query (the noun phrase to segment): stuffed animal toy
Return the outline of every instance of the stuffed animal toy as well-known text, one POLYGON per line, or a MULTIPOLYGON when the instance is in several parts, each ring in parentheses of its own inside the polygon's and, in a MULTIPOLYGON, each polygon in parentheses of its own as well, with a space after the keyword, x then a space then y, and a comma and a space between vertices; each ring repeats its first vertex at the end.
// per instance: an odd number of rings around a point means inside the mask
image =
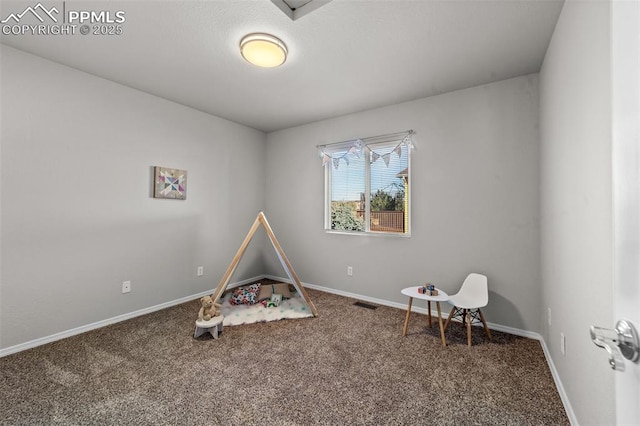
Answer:
POLYGON ((214 302, 212 296, 205 296, 200 299, 202 306, 199 311, 198 315, 198 319, 201 320, 207 321, 216 316, 219 316, 221 313, 219 308, 223 305, 214 302))

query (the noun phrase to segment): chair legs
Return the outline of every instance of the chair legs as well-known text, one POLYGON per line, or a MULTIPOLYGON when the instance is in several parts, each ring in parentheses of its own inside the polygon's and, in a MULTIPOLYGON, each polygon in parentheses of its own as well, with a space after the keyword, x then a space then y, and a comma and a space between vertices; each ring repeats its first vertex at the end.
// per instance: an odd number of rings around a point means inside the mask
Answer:
POLYGON ((461 321, 464 327, 466 327, 467 341, 468 346, 471 346, 471 327, 473 322, 480 320, 482 323, 489 340, 492 340, 492 337, 483 315, 480 309, 461 309, 454 306, 451 310, 444 326, 445 333, 451 320, 455 318, 461 321))
POLYGON ((467 330, 467 341, 469 348, 472 344, 471 343, 471 326, 472 322, 471 313, 470 311, 465 310, 465 312, 467 319, 467 324, 466 322, 467 330))
POLYGON ((484 327, 486 333, 490 341, 492 340, 492 336, 490 331, 487 325, 483 315, 480 309, 478 309, 478 311, 479 315, 484 327))

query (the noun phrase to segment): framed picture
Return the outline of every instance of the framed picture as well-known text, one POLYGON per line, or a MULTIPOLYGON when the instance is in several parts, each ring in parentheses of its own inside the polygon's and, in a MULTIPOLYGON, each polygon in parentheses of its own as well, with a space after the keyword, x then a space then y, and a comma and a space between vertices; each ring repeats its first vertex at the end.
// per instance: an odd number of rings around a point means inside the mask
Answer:
POLYGON ((154 198, 159 198, 178 199, 182 200, 186 199, 187 171, 178 169, 174 169, 158 166, 154 166, 154 198))

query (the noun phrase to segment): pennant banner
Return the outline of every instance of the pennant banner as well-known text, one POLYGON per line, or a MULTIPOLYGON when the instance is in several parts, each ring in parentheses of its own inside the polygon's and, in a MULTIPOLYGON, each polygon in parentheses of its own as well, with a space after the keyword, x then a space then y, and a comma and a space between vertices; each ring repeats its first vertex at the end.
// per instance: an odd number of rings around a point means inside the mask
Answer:
MULTIPOLYGON (((390 163, 391 153, 395 152, 400 159, 402 152, 403 146, 409 149, 414 149, 414 145, 412 140, 413 130, 398 134, 392 134, 360 139, 351 142, 347 145, 346 152, 342 149, 340 151, 345 153, 335 157, 323 151, 328 145, 318 146, 323 167, 331 160, 334 168, 338 169, 341 160, 344 160, 347 166, 349 166, 349 156, 351 155, 358 159, 364 154, 370 154, 370 159, 371 163, 376 162, 379 158, 383 158, 384 163, 388 167, 390 163), (370 140, 372 144, 383 142, 391 142, 395 139, 400 141, 396 147, 389 153, 381 154, 375 151, 365 143, 370 140)), ((330 145, 339 145, 343 146, 349 142, 344 142, 330 145)))
POLYGON ((390 157, 391 157, 390 153, 387 153, 382 156, 384 162, 387 167, 389 166, 390 161, 390 157))

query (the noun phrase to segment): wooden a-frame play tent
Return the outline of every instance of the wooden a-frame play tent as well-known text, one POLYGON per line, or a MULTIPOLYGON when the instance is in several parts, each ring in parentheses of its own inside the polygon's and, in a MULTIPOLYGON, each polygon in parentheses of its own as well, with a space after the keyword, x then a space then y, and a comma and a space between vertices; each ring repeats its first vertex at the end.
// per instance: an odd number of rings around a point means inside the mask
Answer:
POLYGON ((218 302, 228 285, 229 281, 241 259, 246 249, 260 225, 262 225, 266 232, 291 283, 302 297, 310 309, 314 317, 318 317, 318 313, 312 302, 280 245, 263 212, 259 213, 243 242, 226 271, 213 295, 214 302, 218 302))

